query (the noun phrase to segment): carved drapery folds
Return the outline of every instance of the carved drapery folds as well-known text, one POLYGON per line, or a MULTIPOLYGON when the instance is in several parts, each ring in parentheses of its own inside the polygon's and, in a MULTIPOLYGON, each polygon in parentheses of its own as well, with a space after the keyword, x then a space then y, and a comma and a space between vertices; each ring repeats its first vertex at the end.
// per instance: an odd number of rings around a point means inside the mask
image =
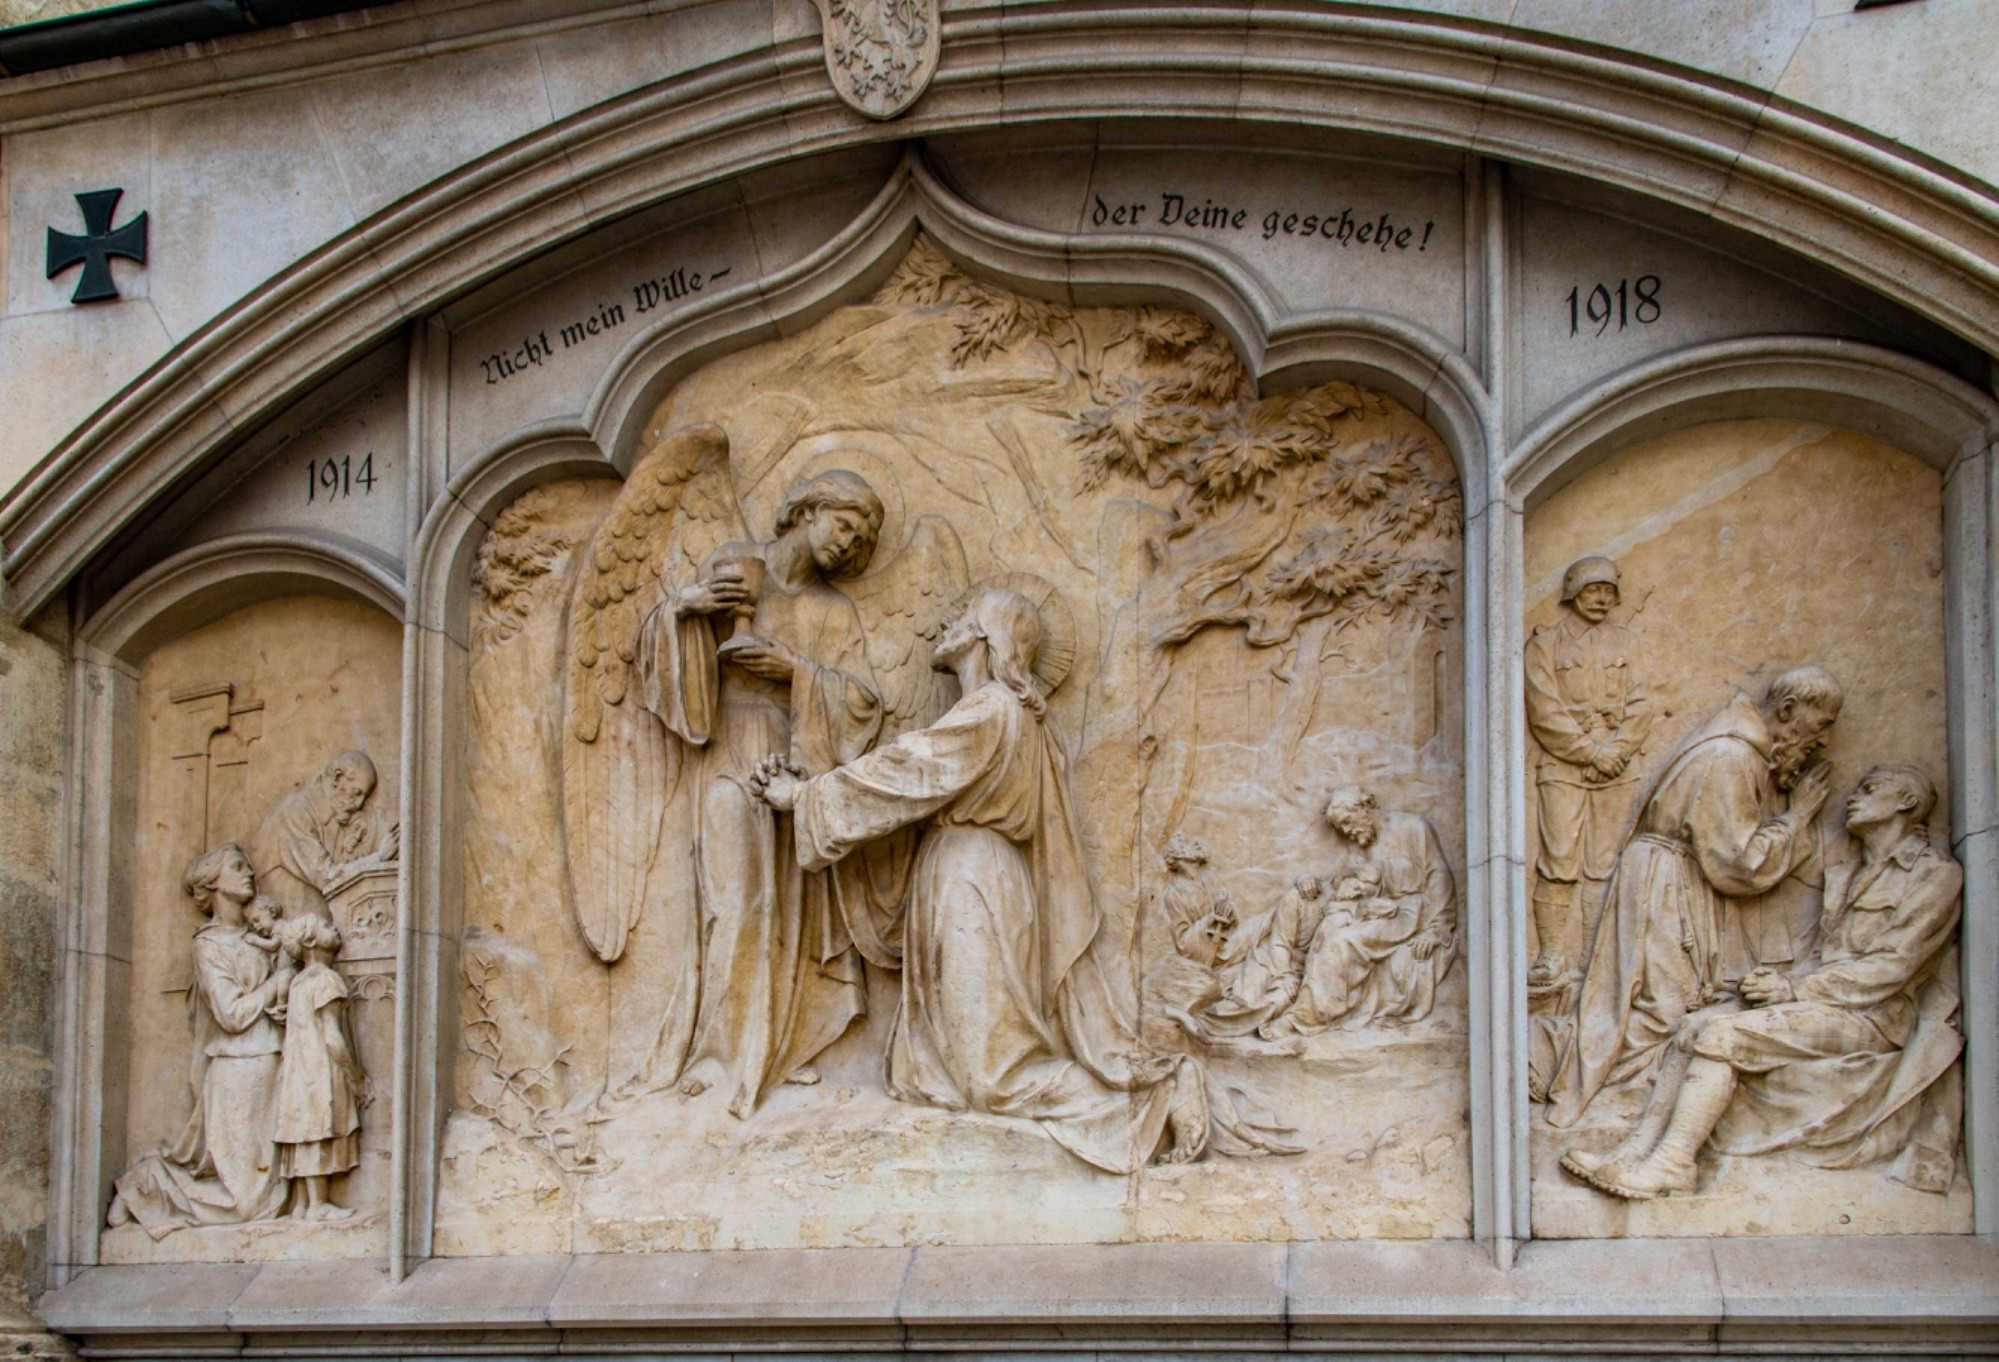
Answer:
MULTIPOLYGON (((626 479, 563 477, 498 504, 471 557, 465 684, 464 920, 455 929, 455 1098, 443 1131, 434 1246, 444 1254, 1084 1239, 1455 1237, 1471 1232, 1468 985, 1481 893, 1465 839, 1464 498, 1443 441, 1396 398, 1345 378, 1264 393, 1214 323, 1173 307, 1058 305, 973 277, 922 234, 872 297, 681 376, 643 423, 626 479)), ((1752 1232, 1763 1207, 1799 1207, 1798 1186, 1861 1196, 1874 1225, 1956 1230, 1964 1217, 1954 951, 1960 869, 1925 838, 1944 779, 1935 580, 1936 493, 1891 452, 1805 430, 1792 452, 1679 454, 1698 494, 1634 508, 1586 476, 1529 521, 1532 598, 1521 675, 1533 820, 1527 832, 1535 1209, 1554 1233, 1607 1234, 1629 1213, 1665 1232, 1752 1232), (1816 458, 1905 511, 1885 531, 1799 495, 1816 458), (1828 543, 1867 544, 1859 568, 1812 559, 1828 543), (1725 588, 1752 603, 1731 620, 1712 604, 1725 588)), ((265 777, 272 687, 177 676, 157 723, 182 803, 180 864, 240 841, 252 884, 193 869, 160 952, 194 960, 193 1077, 140 1099, 204 1130, 159 1129, 120 1181, 107 1243, 123 1254, 288 1216, 282 1233, 379 1243, 383 1186, 369 1177, 393 1035, 401 849, 379 740, 327 741, 265 777), (187 911, 229 901, 189 952, 187 911)), ((321 696, 320 727, 369 728, 321 696)), ((257 1255, 235 1243, 154 1254, 257 1255)))
POLYGON ((1537 1220, 1557 1233, 1825 1232, 1850 1225, 1962 1228, 1970 1208, 1958 1153, 1963 1109, 1957 932, 1965 874, 1937 836, 1944 762, 1940 595, 1928 581, 1941 530, 1935 475, 1883 446, 1826 428, 1771 422, 1707 426, 1645 445, 1567 489, 1546 509, 1541 616, 1525 650, 1527 718, 1536 746, 1538 857, 1531 871, 1538 957, 1530 977, 1537 1220), (1620 490, 1612 480, 1640 458, 1678 463, 1686 478, 1667 488, 1620 490), (1568 544, 1593 550, 1562 567, 1551 558, 1568 544))
POLYGON ((503 511, 477 555, 471 684, 471 800, 459 1114, 450 1123, 438 1238, 466 1252, 512 1242, 765 1244, 791 1214, 809 1213, 813 1233, 1046 1237, 1047 1225, 995 1207, 981 1179, 995 1157, 1079 1210, 1072 1233, 1235 1233, 1176 1184, 1188 1176, 1289 1187, 1286 1220, 1314 1233, 1464 1232, 1463 988, 1457 915, 1457 737, 1443 674, 1455 663, 1459 497, 1437 438, 1390 398, 1343 382, 1264 401, 1218 331, 1186 312, 1056 306, 970 279, 922 237, 873 300, 689 377, 658 406, 624 485, 553 483, 503 511), (1144 966, 1170 945, 1157 848, 1178 835, 1225 847, 1231 891, 1262 910, 1296 880, 1324 877, 1326 912, 1256 920, 1230 941, 1233 996, 1291 993, 1305 1009, 1266 1008, 1271 1032, 1160 1001, 1144 966), (1394 800, 1345 825, 1328 819, 1328 798, 1363 776, 1394 800), (1417 1058, 1406 1090, 1357 1091, 1330 1073, 1383 1070, 1397 1051, 1417 1058), (1354 712, 1414 708, 1365 736, 1354 712))

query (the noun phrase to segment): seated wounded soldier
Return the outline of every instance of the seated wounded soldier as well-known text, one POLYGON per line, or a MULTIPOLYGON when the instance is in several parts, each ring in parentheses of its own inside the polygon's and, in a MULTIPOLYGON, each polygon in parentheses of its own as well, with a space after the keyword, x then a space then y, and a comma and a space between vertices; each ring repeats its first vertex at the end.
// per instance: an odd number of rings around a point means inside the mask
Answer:
POLYGON ((1936 790, 1914 766, 1886 765, 1870 769, 1846 804, 1847 829, 1859 845, 1859 855, 1827 872, 1818 966, 1790 976, 1758 967, 1740 983, 1746 1010, 1690 1017, 1674 1047, 1686 1058, 1664 1065, 1644 1114, 1631 1134, 1607 1156, 1572 1150, 1563 1165, 1604 1192, 1636 1200, 1695 1190, 1697 1153, 1711 1140, 1722 1153, 1751 1154, 1797 1147, 1822 1167, 1851 1167, 1901 1153, 1893 1177, 1924 1190, 1946 1192, 1951 1181, 1960 1093, 1954 1066, 1962 1041, 1953 1021, 1957 1000, 1955 937, 1963 876, 1959 863, 1931 846, 1925 833, 1936 790))

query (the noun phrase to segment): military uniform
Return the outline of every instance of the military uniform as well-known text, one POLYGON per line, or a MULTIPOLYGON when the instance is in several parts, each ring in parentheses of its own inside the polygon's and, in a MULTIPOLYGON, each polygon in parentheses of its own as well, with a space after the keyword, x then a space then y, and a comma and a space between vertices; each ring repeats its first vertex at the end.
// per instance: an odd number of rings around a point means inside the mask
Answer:
POLYGON ((1559 622, 1535 630, 1525 649, 1526 699, 1529 725, 1542 751, 1536 768, 1539 822, 1536 898, 1567 922, 1563 942, 1541 941, 1541 956, 1572 960, 1588 934, 1582 919, 1598 907, 1601 886, 1614 869, 1637 775, 1635 759, 1650 729, 1651 713, 1643 682, 1636 673, 1634 640, 1628 628, 1608 621, 1594 624, 1566 609, 1559 622), (1599 754, 1614 755, 1627 763, 1617 776, 1605 778, 1590 763, 1599 754), (1585 883, 1599 887, 1593 893, 1577 891, 1585 883))

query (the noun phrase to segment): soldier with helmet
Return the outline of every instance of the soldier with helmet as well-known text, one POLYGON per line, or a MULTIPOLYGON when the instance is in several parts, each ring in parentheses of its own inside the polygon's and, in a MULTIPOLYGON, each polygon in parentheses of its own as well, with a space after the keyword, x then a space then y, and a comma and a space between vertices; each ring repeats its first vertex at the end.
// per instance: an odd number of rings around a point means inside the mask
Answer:
POLYGON ((1582 950, 1616 861, 1637 773, 1633 766, 1650 728, 1651 714, 1630 630, 1607 619, 1620 600, 1620 572, 1613 559, 1590 555, 1571 564, 1564 574, 1561 599, 1566 609, 1554 624, 1536 629, 1525 647, 1525 694, 1529 726, 1542 751, 1536 770, 1539 836, 1532 904, 1539 948, 1528 977, 1531 989, 1549 992, 1567 981, 1582 950))

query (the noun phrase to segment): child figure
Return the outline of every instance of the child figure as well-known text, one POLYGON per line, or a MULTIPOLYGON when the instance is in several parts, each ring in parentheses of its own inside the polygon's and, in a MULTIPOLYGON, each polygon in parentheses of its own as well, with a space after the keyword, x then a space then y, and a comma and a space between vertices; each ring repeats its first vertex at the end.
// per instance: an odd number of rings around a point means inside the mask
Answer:
POLYGON ((283 913, 283 906, 275 897, 261 893, 256 895, 244 906, 244 918, 246 929, 244 941, 267 954, 274 954, 279 948, 277 924, 283 913))
POLYGON ((343 938, 328 919, 307 915, 281 920, 280 939, 287 952, 304 963, 289 989, 279 1069, 274 1134, 277 1176, 293 1180, 293 1215, 312 1221, 342 1220, 354 1214, 330 1201, 330 1177, 353 1169, 359 1162, 359 1091, 362 1077, 346 1025, 348 986, 331 964, 343 938))

